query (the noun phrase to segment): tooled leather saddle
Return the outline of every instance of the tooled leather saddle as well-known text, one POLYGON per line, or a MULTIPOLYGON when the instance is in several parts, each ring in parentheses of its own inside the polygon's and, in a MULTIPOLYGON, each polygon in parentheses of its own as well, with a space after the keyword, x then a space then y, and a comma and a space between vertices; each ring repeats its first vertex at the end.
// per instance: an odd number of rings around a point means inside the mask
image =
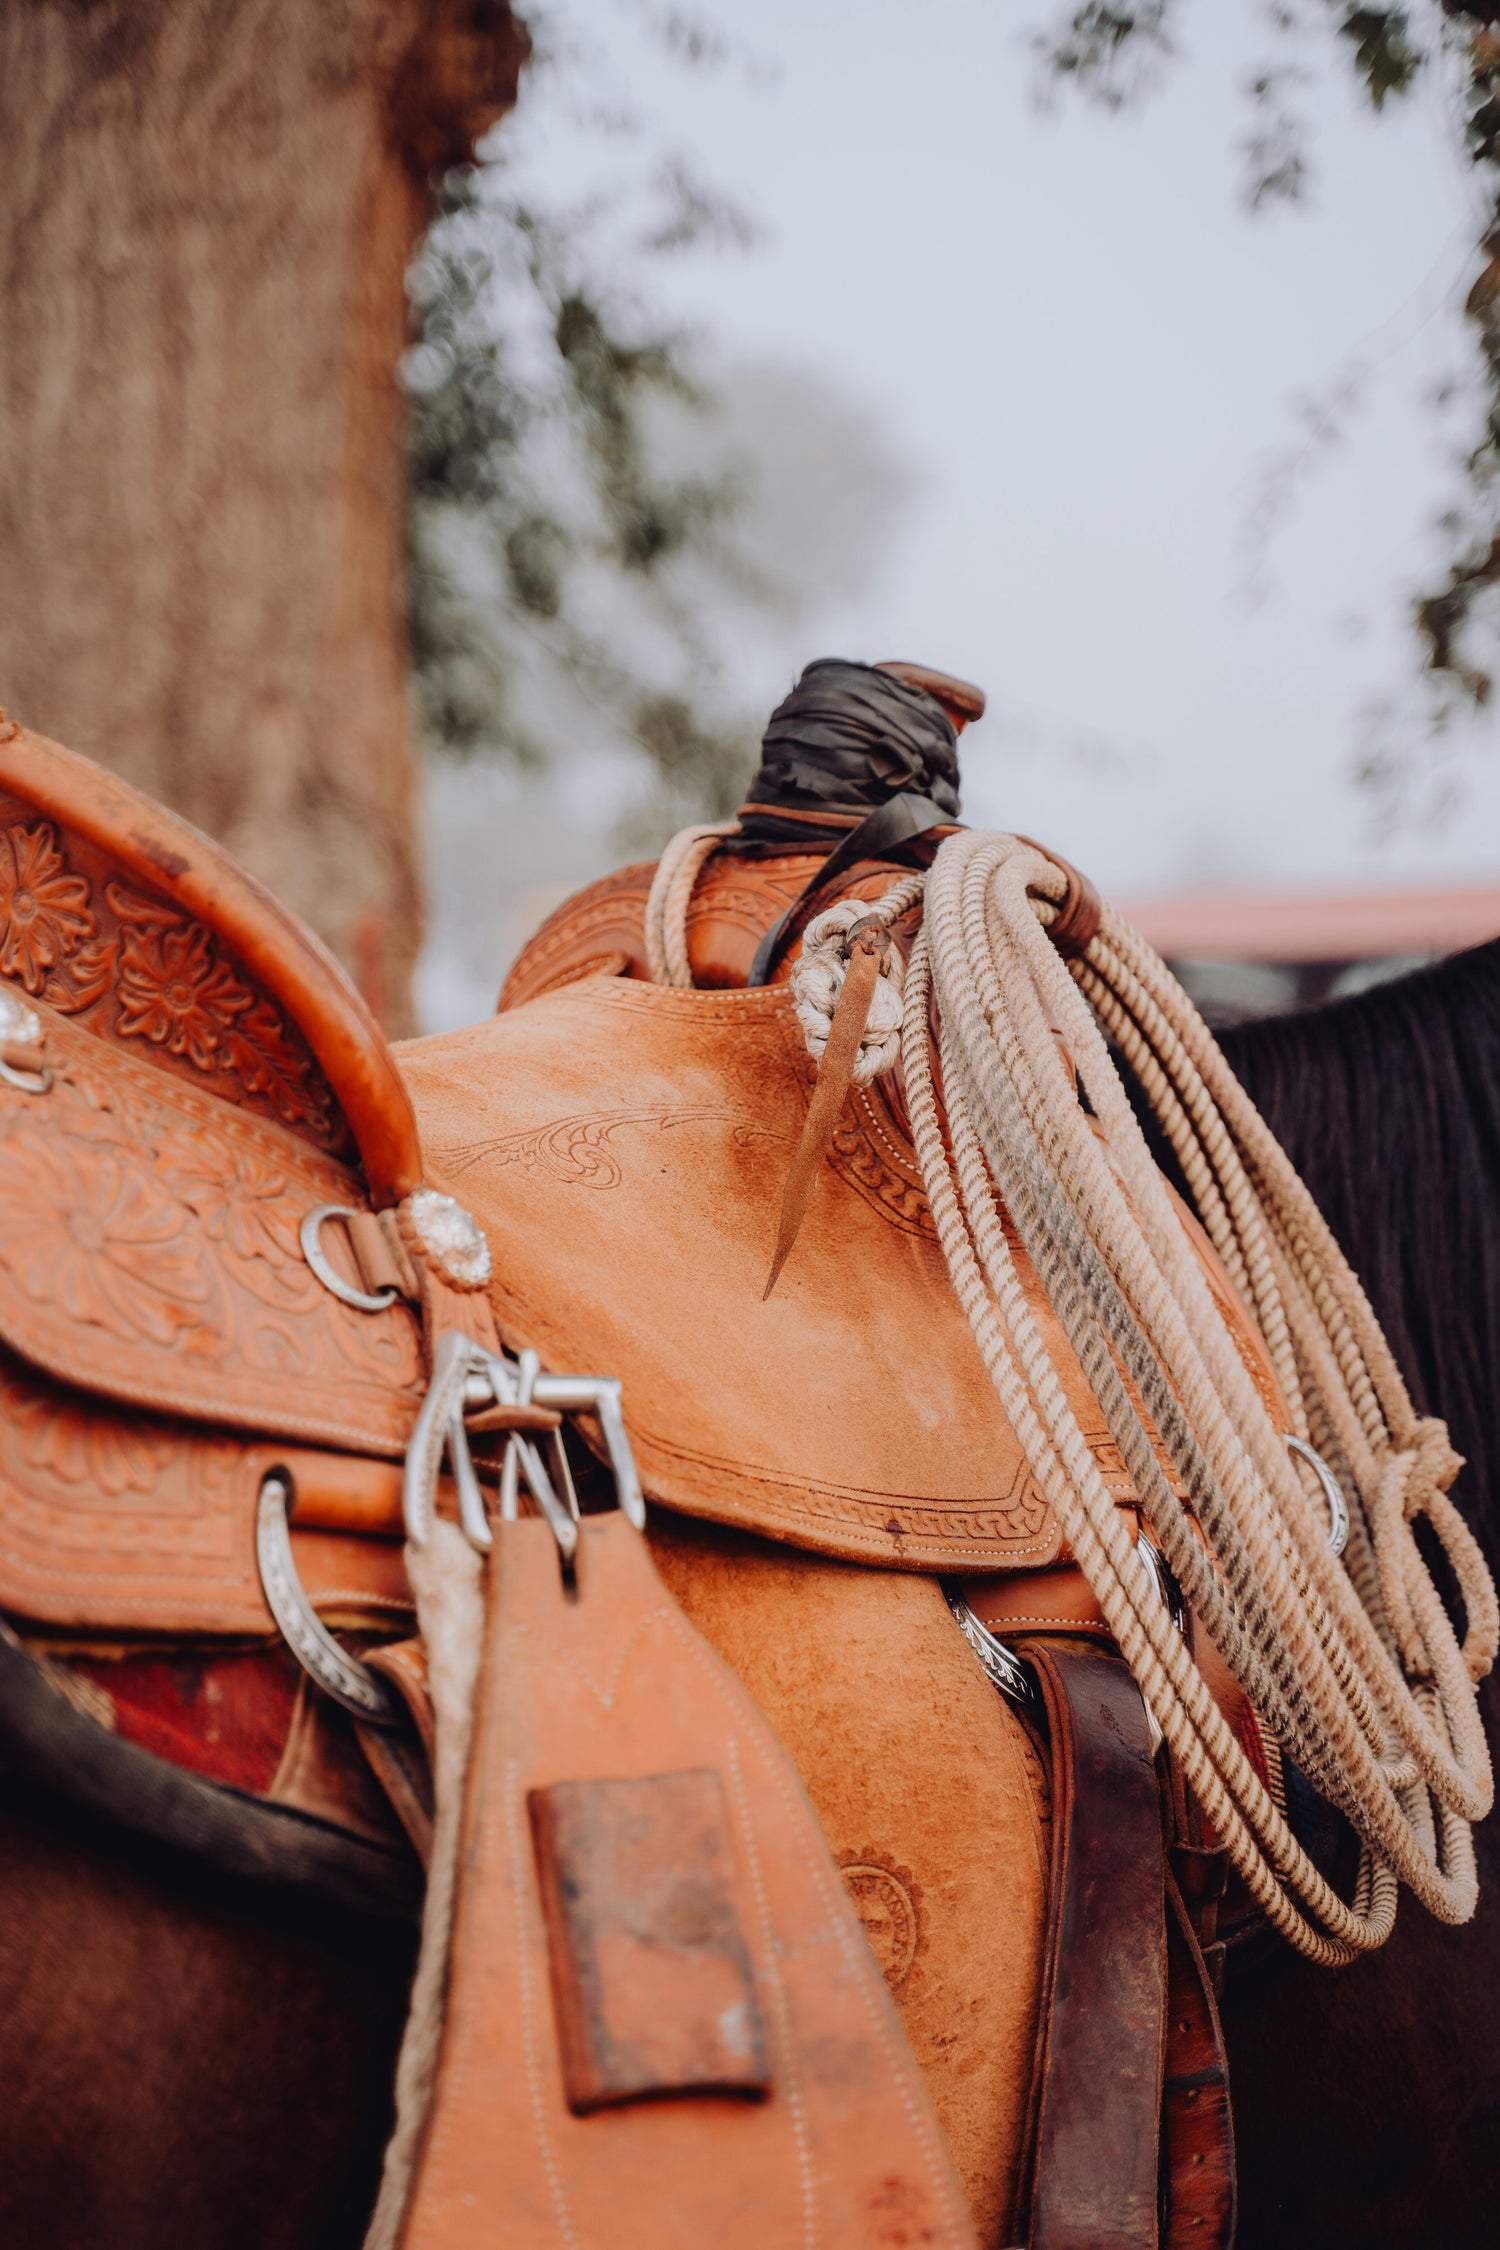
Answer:
MULTIPOLYGON (((581 1364, 619 1378, 645 1493, 662 1507, 834 1557, 952 1579, 997 1632, 1034 1632, 1032 1726, 1071 1819, 1057 1828, 1023 2220, 1036 2250, 1109 2239, 1225 2241, 1233 2218, 1221 2057, 1199 1942, 1173 1891, 1164 1925, 1157 1801, 1138 1711, 953 1306, 900 1117, 875 1087, 850 1099, 786 1280, 762 1306, 767 1226, 812 1079, 782 980, 744 990, 750 959, 821 860, 803 850, 710 868, 688 919, 697 991, 651 985, 640 924, 650 870, 628 870, 566 909, 521 956, 492 1024, 393 1053, 329 956, 214 846, 81 758, 13 728, 0 743, 0 1600, 12 1740, 54 1766, 65 1734, 77 1792, 113 1815, 188 1833, 238 1870, 321 1885, 376 1911, 411 1911, 432 1837, 431 1718, 401 1547, 403 1470, 444 1335, 521 1371, 525 1403, 473 1403, 438 1506, 458 1514, 470 1474, 501 1500, 512 1438, 555 1441, 559 1409, 582 1407, 587 1445, 620 1468, 595 1395, 564 1379, 581 1364), (1123 2047, 1151 2058, 1124 2118, 1151 2122, 1139 2148, 1092 2148, 1079 2098, 1123 2047), (173 1653, 210 1647, 231 1718, 213 1742, 181 1707, 173 1653), (1167 2069, 1166 2170, 1197 2168, 1208 2196, 1159 2205, 1155 2115, 1167 2069), (1088 1877, 1109 1866, 1116 1906, 1086 1932, 1088 1877), (1083 1943, 1119 1973, 1075 1989, 1083 1943), (1192 2040, 1161 2061, 1169 1995, 1192 2040)), ((401 2240, 461 2242, 475 2196, 507 2212, 505 2241, 551 2240, 582 2213, 619 2231, 623 2182, 642 2241, 773 2238, 821 2197, 823 2240, 972 2240, 961 2194, 859 1926, 773 1736, 675 1608, 621 1515, 592 1519, 576 1535, 583 1603, 559 1602, 553 1524, 504 1521, 468 1816, 474 1836, 511 1822, 459 1905, 447 2071, 533 2113, 532 2155, 498 2176, 436 2155, 454 2142, 442 2075, 401 2240), (663 1632, 675 1640, 639 1709, 616 1703, 613 1666, 663 1632), (698 1930, 677 1986, 662 1987, 662 1928, 698 1930), (706 1665, 725 1714, 708 1720, 680 1681, 706 1665), (500 1767, 526 1769, 528 1790, 493 1795, 500 1767), (575 1711, 556 1681, 594 1682, 575 1711)), ((1127 1511, 1134 1497, 1080 1376, 1079 1420, 1127 1511)), ((848 877, 867 896, 890 879, 878 856, 848 877)), ((1270 1380, 1224 1285, 1248 1366, 1270 1380)))
POLYGON ((805 2222, 831 2240, 889 2240, 896 2224, 957 2250, 973 2241, 963 2196, 879 1971, 790 1764, 745 1691, 683 1616, 650 1564, 612 1386, 502 1354, 489 1301, 489 1249, 472 1219, 425 1176, 411 1100, 378 1028, 319 945, 208 841, 76 755, 11 725, 0 739, 0 1342, 0 1722, 4 1754, 88 1808, 265 1881, 303 1884, 373 1912, 412 1912, 433 1838, 432 1711, 402 1550, 404 1467, 433 1440, 433 1374, 469 1369, 437 1435, 452 1469, 435 1487, 439 1519, 500 1506, 474 1759, 447 1987, 445 2056, 380 2239, 552 2241, 559 2223, 642 2243, 783 2239, 805 2222), (554 1516, 516 1519, 485 1444, 549 1445, 565 1408, 585 1410, 625 1508, 579 1518, 560 1451, 551 1485, 533 1449, 527 1476, 554 1516), (495 2180, 496 2136, 454 2130, 451 2103, 480 2080, 514 2126, 495 2180), (286 1645, 304 1684, 281 1702, 263 1672, 286 1645), (214 1709, 191 1708, 172 1660, 186 1648, 214 1709), (515 1850, 482 1840, 519 1818, 515 1850))

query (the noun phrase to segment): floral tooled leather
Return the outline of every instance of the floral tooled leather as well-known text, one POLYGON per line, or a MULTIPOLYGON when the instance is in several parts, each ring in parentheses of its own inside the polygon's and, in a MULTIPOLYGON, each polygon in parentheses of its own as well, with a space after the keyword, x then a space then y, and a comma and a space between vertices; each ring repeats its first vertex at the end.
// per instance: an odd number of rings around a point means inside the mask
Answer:
MULTIPOLYGON (((123 1633, 274 1636, 255 1558, 255 1513, 261 1481, 273 1468, 289 1475, 298 1492, 327 1485, 346 1457, 163 1418, 61 1385, 0 1347, 0 1610, 67 1635, 101 1634, 112 1644, 123 1633)), ((410 1604, 394 1542, 293 1527, 298 1573, 314 1606, 354 1625, 406 1615, 410 1604)))
POLYGON ((83 1389, 200 1420, 390 1455, 405 1446, 425 1380, 417 1322, 403 1303, 373 1316, 338 1303, 306 1266, 297 1230, 318 1203, 363 1203, 355 1176, 282 1127, 151 1067, 120 1043, 107 1048, 41 1003, 52 1087, 40 1096, 0 1086, 0 1336, 19 1354, 83 1389))
POLYGON ((320 1146, 343 1152, 347 1136, 325 1080, 298 1033, 225 952, 210 930, 175 907, 119 880, 106 854, 9 798, 0 797, 0 976, 106 1038, 135 1041, 166 1069, 195 1077, 214 1092, 279 1121, 320 1146))

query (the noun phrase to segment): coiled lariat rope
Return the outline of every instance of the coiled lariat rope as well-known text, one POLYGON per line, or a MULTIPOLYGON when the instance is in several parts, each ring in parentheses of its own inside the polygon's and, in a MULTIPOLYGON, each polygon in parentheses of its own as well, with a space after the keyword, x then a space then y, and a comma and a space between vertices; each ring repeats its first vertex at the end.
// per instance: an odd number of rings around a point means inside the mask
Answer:
MULTIPOLYGON (((1368 1301, 1311 1198, 1167 966, 1112 909, 1068 962, 1046 934, 1068 898, 1068 871, 1022 838, 965 830, 944 842, 925 881, 925 912, 907 964, 888 946, 880 977, 902 995, 901 1057, 915 1149, 949 1273, 1007 1417, 1161 1732, 1248 1889, 1276 1928, 1311 1959, 1343 1963, 1389 1937, 1402 1880, 1442 1920, 1467 1921, 1478 1896, 1470 1824, 1490 1810, 1494 1784, 1475 1694, 1500 1641, 1495 1589, 1481 1553, 1446 1492, 1460 1464, 1441 1421, 1418 1416, 1368 1301), (1266 1728, 1358 1832, 1363 1848, 1352 1900, 1341 1899, 1309 1860, 1217 1706, 1090 1453, 1029 1305, 1001 1221, 1011 1219, 1132 1476, 1146 1527, 1195 1615, 1266 1728), (1134 1070, 1176 1154, 1208 1234, 1267 1346, 1291 1424, 1278 1430, 1219 1312, 1121 1083, 1105 1034, 1134 1070), (1329 1552, 1325 1504, 1288 1450, 1288 1436, 1315 1447, 1339 1478, 1351 1524, 1342 1560, 1329 1552), (1413 1535, 1423 1514, 1452 1566, 1466 1614, 1461 1645, 1413 1535), (1075 1068, 1105 1140, 1079 1103, 1075 1068)), ((792 981, 816 1053, 836 1010, 840 932, 895 922, 924 885, 910 877, 875 905, 819 916, 792 981)), ((681 916, 710 844, 701 830, 676 856, 659 901, 684 969, 681 916)), ((889 1026, 868 1024, 860 1076, 888 1066, 889 1026)))

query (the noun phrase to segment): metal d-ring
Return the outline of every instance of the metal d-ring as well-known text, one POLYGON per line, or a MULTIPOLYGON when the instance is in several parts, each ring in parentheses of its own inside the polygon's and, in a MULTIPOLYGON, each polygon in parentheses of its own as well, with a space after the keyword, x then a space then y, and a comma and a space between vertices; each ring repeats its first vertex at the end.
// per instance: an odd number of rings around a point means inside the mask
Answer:
POLYGON ((287 1510, 291 1495, 288 1477, 273 1471, 262 1480, 257 1506, 256 1549, 262 1587, 269 1608, 291 1652, 315 1683, 336 1702, 364 1722, 382 1726, 399 1724, 405 1714, 398 1693, 341 1646, 321 1623, 301 1584, 291 1545, 287 1510))
POLYGON ((395 1287, 387 1287, 375 1293, 360 1291, 338 1274, 321 1246, 320 1229, 329 1218, 356 1219, 363 1215, 350 1207, 328 1203, 313 1208, 302 1220, 299 1231, 302 1251, 308 1265, 325 1288, 340 1301, 355 1309, 369 1313, 382 1312, 396 1301, 400 1293, 395 1287))
POLYGON ((1328 1508, 1330 1520, 1328 1551, 1335 1557, 1341 1556, 1347 1542, 1350 1526, 1347 1502, 1344 1493, 1332 1471, 1319 1453, 1307 1442, 1287 1432, 1284 1441, 1289 1451, 1313 1469, 1322 1488, 1328 1508))

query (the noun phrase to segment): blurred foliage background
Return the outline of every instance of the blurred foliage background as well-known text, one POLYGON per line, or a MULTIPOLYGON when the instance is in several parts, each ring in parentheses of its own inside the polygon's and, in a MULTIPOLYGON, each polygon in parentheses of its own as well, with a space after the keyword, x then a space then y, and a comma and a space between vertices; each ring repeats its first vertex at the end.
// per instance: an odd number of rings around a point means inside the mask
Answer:
MULTIPOLYGON (((527 13, 534 46, 526 103, 566 105, 621 151, 621 189, 570 202, 539 193, 505 131, 492 161, 450 173, 439 186, 439 212, 410 278, 416 340, 402 369, 411 409, 408 605, 418 701, 426 746, 463 757, 494 755, 522 769, 541 769, 562 743, 618 753, 638 768, 619 820, 622 843, 651 849, 684 822, 732 813, 755 755, 755 715, 734 709, 714 643, 720 615, 787 607, 789 591, 739 537, 755 464, 723 435, 723 403, 701 365, 701 339, 666 317, 652 299, 653 266, 692 253, 746 254, 757 238, 753 215, 665 148, 621 80, 599 12, 586 22, 550 8, 527 13)), ((708 22, 666 10, 646 19, 652 38, 688 72, 756 65, 708 22)))
MULTIPOLYGON (((1412 602, 1412 619, 1439 723, 1454 702, 1483 706, 1490 699, 1500 570, 1500 3, 1468 5, 1465 0, 1414 0, 1412 5, 1361 6, 1338 0, 1248 0, 1264 28, 1265 56, 1244 81, 1243 196, 1253 212, 1302 202, 1316 176, 1319 115, 1333 77, 1350 77, 1374 113, 1400 102, 1427 76, 1440 76, 1448 129, 1456 152, 1472 173, 1478 270, 1464 303, 1481 386, 1481 416, 1462 452, 1463 496, 1443 512, 1448 565, 1412 602)), ((1134 6, 1087 0, 1035 34, 1034 48, 1046 77, 1110 113, 1137 110, 1171 77, 1194 0, 1145 0, 1134 6)), ((1407 745, 1388 745, 1366 758, 1360 778, 1377 789, 1398 785, 1407 745)))
MULTIPOLYGON (((679 120, 727 79, 749 100, 775 83, 778 62, 707 12, 629 0, 607 9, 547 0, 527 14, 536 52, 518 106, 482 162, 442 178, 437 217, 411 275, 409 616, 422 735, 433 757, 428 870, 433 929, 428 1021, 477 1010, 493 965, 565 891, 622 857, 650 853, 678 824, 733 811, 768 707, 746 695, 745 644, 772 652, 758 676, 789 679, 807 655, 800 623, 878 569, 921 479, 899 444, 827 371, 738 364, 719 350, 711 324, 680 317, 692 260, 754 261, 762 234, 759 212, 685 148, 635 80, 643 51, 683 75, 679 120), (587 177, 536 151, 557 119, 603 154, 587 177)), ((1239 196, 1261 219, 1315 205, 1329 148, 1348 151, 1329 123, 1351 91, 1378 124, 1431 96, 1473 212, 1465 327, 1471 366, 1443 395, 1447 491, 1432 478, 1438 546, 1407 553, 1406 689, 1369 698, 1349 769, 1377 820, 1394 823, 1424 787, 1439 810, 1456 796, 1439 737, 1463 734, 1490 699, 1500 582, 1500 5, 1351 6, 1344 0, 1234 0, 1255 60, 1237 75, 1239 196)), ((1047 11, 1046 0, 1015 0, 1009 50, 1042 109, 1081 103, 1146 131, 1223 0, 1092 0, 1047 11)), ((1346 371, 1292 401, 1295 441, 1270 457, 1242 540, 1249 584, 1296 499, 1369 399, 1363 375, 1346 371)), ((920 10, 851 11, 848 37, 919 37, 920 10)), ((1091 738, 1077 754, 1083 787, 1106 756, 1123 772, 1136 752, 1091 738)), ((995 711, 1023 758, 1028 717, 995 711)), ((840 162, 839 120, 830 117, 830 164, 840 162)), ((1079 617, 1079 662, 1086 662, 1091 620, 1079 617)), ((901 647, 845 653, 949 655, 901 647)), ((1184 174, 1185 196, 1216 190, 1184 174)), ((1111 174, 1102 125, 1097 172, 1111 174)))

